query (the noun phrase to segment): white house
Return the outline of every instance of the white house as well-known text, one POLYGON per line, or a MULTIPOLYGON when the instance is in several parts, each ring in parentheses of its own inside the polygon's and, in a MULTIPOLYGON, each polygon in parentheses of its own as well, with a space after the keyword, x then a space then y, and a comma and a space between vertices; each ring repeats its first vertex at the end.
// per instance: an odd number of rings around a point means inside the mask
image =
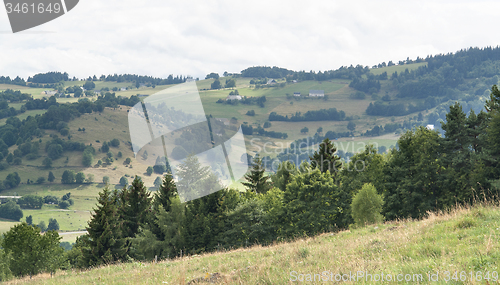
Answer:
POLYGON ((309 92, 309 96, 312 97, 324 97, 324 90, 310 90, 309 92))
POLYGON ((425 127, 429 130, 434 130, 434 128, 435 128, 433 124, 429 124, 425 127))
POLYGON ((242 97, 239 95, 228 95, 226 98, 226 100, 242 100, 242 97))
POLYGON ((301 95, 301 93, 299 92, 294 92, 293 96, 298 97, 302 96, 301 95))
POLYGON ((48 90, 43 92, 47 95, 49 95, 51 96, 57 94, 57 91, 50 91, 48 90))
POLYGON ((273 85, 277 83, 274 79, 269 79, 267 82, 268 85, 273 85))
POLYGON ((119 91, 126 91, 128 89, 124 87, 123 87, 119 89, 121 90, 119 91))

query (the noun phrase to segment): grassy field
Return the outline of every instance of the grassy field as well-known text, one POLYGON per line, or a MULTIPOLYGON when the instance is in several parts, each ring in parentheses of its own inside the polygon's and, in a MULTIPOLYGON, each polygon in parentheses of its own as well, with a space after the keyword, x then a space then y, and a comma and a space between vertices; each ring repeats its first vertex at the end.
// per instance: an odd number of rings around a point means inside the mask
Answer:
MULTIPOLYGON (((39 185, 30 185, 22 184, 15 189, 3 191, 1 195, 24 195, 31 194, 43 197, 49 195, 58 197, 60 199, 65 194, 71 192, 71 197, 74 201, 74 205, 67 210, 61 210, 55 205, 43 205, 42 209, 33 210, 27 209, 23 210, 23 217, 20 221, 24 221, 27 216, 32 215, 34 225, 44 221, 47 226, 50 217, 57 219, 60 227, 60 231, 64 232, 73 231, 79 231, 84 230, 90 217, 90 211, 95 207, 98 194, 105 186, 98 183, 82 185, 68 185, 47 183, 39 185)), ((0 220, 0 234, 6 232, 16 222, 5 220, 0 220)))
POLYGON ((13 281, 6 284, 90 284, 94 283, 107 284, 187 284, 191 281, 198 280, 203 284, 202 278, 211 278, 216 284, 290 284, 302 280, 308 283, 332 283, 343 277, 357 284, 379 284, 382 273, 385 279, 394 281, 407 279, 405 283, 424 284, 499 284, 493 277, 498 280, 500 254, 500 209, 497 204, 467 208, 458 208, 445 213, 430 213, 428 218, 419 221, 409 220, 401 220, 333 233, 326 233, 315 237, 298 239, 288 243, 282 242, 268 247, 256 246, 224 252, 190 256, 155 263, 149 262, 135 262, 106 266, 86 271, 74 271, 58 272, 52 279, 48 273, 13 281), (489 272, 489 283, 479 279, 480 275, 485 276, 489 272), (458 273, 455 277, 458 281, 453 280, 454 272, 458 273), (355 275, 352 280, 349 274, 355 275))
POLYGON ((18 222, 6 219, 0 218, 0 234, 1 234, 7 231, 13 226, 17 224, 18 222))
MULTIPOLYGON (((15 117, 19 118, 21 121, 25 119, 29 116, 33 116, 40 115, 46 112, 46 110, 29 110, 25 112, 17 115, 15 117)), ((0 119, 0 126, 5 124, 8 118, 2 118, 4 119, 0 119)))

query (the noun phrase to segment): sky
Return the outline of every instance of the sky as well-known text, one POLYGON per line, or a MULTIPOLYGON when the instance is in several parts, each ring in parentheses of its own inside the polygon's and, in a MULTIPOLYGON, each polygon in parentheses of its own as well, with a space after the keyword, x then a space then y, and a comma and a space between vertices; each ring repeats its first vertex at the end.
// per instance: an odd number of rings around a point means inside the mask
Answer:
POLYGON ((159 77, 166 77, 171 74, 204 78, 207 73, 239 72, 250 66, 277 66, 294 70, 321 71, 336 69, 342 66, 355 65, 371 66, 383 62, 394 61, 456 51, 464 48, 494 46, 500 45, 500 37, 497 32, 500 1, 299 1, 292 0, 280 1, 176 1, 154 0, 142 1, 120 0, 83 0, 67 14, 45 24, 16 34, 12 33, 5 7, 0 8, 0 75, 28 77, 41 72, 55 71, 68 72, 71 77, 83 78, 92 75, 129 73, 159 77))

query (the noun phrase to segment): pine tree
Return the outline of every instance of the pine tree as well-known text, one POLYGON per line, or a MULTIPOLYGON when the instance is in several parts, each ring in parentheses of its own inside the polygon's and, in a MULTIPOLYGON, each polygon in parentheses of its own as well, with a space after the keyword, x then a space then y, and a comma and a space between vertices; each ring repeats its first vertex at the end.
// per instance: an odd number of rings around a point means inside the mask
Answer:
POLYGON ((333 154, 336 152, 336 148, 333 143, 326 137, 321 144, 318 151, 316 151, 312 157, 310 157, 311 162, 311 166, 314 170, 317 166, 323 174, 324 173, 329 170, 331 175, 335 178, 337 176, 342 164, 341 165, 340 159, 337 155, 333 154))
POLYGON ((91 219, 87 228, 88 238, 84 239, 87 246, 82 251, 84 258, 84 265, 93 266, 124 260, 127 254, 127 250, 125 246, 125 242, 122 236, 122 226, 117 213, 118 198, 118 194, 116 190, 111 192, 106 185, 103 191, 99 193, 98 204, 96 209, 94 209, 91 219))
POLYGON ((252 191, 256 193, 265 193, 271 188, 271 184, 268 181, 270 177, 265 175, 265 169, 263 165, 262 159, 257 154, 253 160, 252 164, 253 166, 249 174, 245 174, 245 179, 249 182, 242 182, 242 184, 248 188, 248 190, 252 191))

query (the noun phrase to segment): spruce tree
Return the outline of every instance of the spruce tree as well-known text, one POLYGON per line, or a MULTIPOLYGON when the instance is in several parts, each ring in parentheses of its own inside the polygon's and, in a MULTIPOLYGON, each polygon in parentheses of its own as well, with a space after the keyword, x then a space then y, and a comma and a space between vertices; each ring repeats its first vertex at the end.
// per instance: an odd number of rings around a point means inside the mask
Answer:
POLYGON ((489 158, 488 165, 492 171, 491 170, 490 179, 498 179, 500 176, 499 163, 500 165, 500 91, 496 85, 492 86, 492 91, 490 95, 490 100, 486 101, 485 107, 488 113, 487 141, 489 158))
POLYGON ((271 188, 271 184, 268 181, 270 177, 265 175, 265 169, 263 165, 262 159, 261 159, 258 154, 254 158, 252 164, 252 168, 250 171, 250 173, 245 175, 245 179, 249 182, 242 182, 242 184, 248 188, 248 190, 252 191, 256 193, 265 193, 271 188))
POLYGON ((334 154, 336 152, 336 148, 333 143, 326 137, 321 144, 318 151, 317 150, 311 158, 310 156, 311 164, 312 169, 319 168, 322 174, 329 170, 334 180, 340 170, 341 166, 340 158, 334 154))
POLYGON ((171 203, 171 199, 175 196, 177 195, 177 188, 172 176, 169 172, 164 177, 163 181, 155 195, 155 201, 157 204, 162 206, 166 212, 170 211, 171 203))
POLYGON ((146 188, 140 178, 137 175, 128 189, 124 188, 120 196, 121 203, 120 208, 120 215, 123 220, 124 225, 123 230, 123 237, 128 238, 133 238, 138 233, 140 225, 142 226, 148 222, 151 212, 151 200, 150 193, 146 188))
POLYGON ((117 211, 118 199, 118 195, 117 191, 111 192, 106 185, 103 191, 99 193, 97 208, 93 210, 91 219, 87 228, 88 238, 84 239, 87 246, 82 249, 85 264, 89 266, 97 266, 103 264, 124 260, 127 254, 127 250, 122 235, 121 223, 119 219, 117 211))

